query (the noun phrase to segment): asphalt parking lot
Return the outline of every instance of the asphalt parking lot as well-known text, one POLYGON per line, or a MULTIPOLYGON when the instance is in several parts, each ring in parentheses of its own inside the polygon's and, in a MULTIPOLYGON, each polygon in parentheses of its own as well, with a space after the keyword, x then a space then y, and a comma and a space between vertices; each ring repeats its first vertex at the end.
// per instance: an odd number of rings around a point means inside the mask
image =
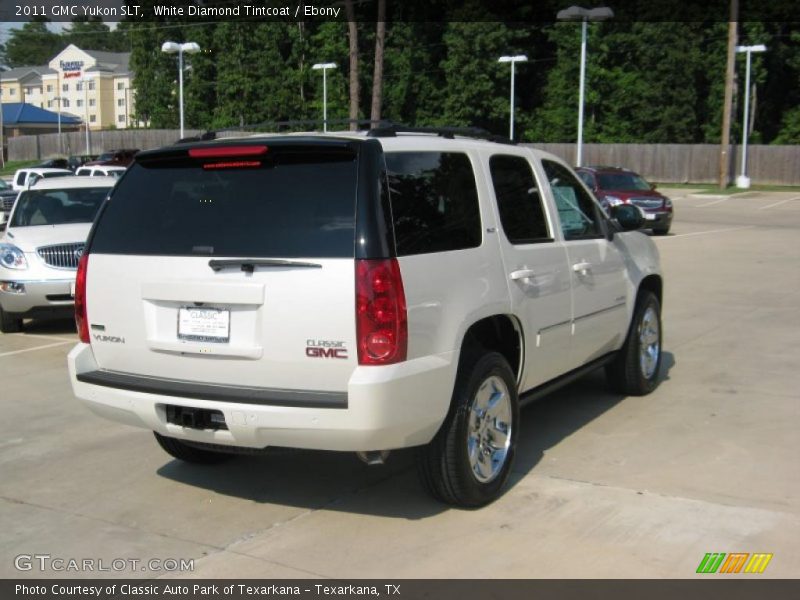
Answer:
MULTIPOLYGON (((52 570, 17 571, 14 558, 21 554, 44 554, 63 559, 194 559, 194 571, 169 576, 280 578, 461 578, 577 578, 692 577, 706 552, 761 552, 775 555, 763 575, 732 575, 736 577, 800 577, 800 395, 797 372, 800 356, 800 194, 751 192, 730 197, 693 196, 689 190, 672 190, 677 215, 671 235, 657 239, 665 274, 663 383, 653 395, 641 399, 608 394, 599 373, 588 377, 524 410, 516 467, 507 493, 495 504, 477 511, 450 510, 430 500, 417 482, 410 451, 394 452, 384 467, 364 467, 354 455, 278 449, 209 468, 177 463, 157 447, 151 433, 102 420, 85 410, 71 394, 65 360, 76 338, 71 322, 32 323, 23 334, 0 335, 0 523, 0 578, 81 576, 52 570)), ((85 576, 155 577, 164 571, 87 572, 85 576)))

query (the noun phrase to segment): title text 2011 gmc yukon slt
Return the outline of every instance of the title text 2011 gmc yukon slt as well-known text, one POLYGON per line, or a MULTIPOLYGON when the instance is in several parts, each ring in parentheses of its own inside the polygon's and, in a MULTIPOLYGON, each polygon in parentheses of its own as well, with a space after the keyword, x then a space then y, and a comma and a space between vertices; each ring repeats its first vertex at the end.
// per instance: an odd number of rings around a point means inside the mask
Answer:
POLYGON ((657 385, 661 356, 661 277, 657 252, 649 237, 635 230, 644 222, 636 207, 621 207, 610 220, 574 172, 560 159, 537 150, 466 137, 385 129, 359 133, 260 136, 185 144, 140 153, 98 214, 77 274, 76 315, 81 343, 68 355, 73 392, 100 416, 153 430, 160 445, 175 458, 195 462, 216 462, 238 451, 276 446, 358 452, 372 462, 394 448, 417 447, 422 482, 437 499, 459 506, 481 506, 498 497, 510 471, 520 427, 519 405, 590 369, 605 366, 611 386, 626 394, 645 395, 657 385))

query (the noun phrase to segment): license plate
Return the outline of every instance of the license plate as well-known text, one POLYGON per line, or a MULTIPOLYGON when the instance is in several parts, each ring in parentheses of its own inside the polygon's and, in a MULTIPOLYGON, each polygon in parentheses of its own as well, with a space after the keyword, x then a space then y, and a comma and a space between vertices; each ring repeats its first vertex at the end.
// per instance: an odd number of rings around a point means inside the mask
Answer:
POLYGON ((178 338, 182 340, 219 343, 229 343, 230 321, 230 311, 225 309, 202 307, 181 307, 178 313, 178 338))
POLYGON ((70 295, 73 299, 75 296, 75 291, 76 285, 75 281, 71 281, 70 284, 70 295))
POLYGON ((656 220, 657 215, 652 213, 645 213, 645 219, 648 220, 656 220))

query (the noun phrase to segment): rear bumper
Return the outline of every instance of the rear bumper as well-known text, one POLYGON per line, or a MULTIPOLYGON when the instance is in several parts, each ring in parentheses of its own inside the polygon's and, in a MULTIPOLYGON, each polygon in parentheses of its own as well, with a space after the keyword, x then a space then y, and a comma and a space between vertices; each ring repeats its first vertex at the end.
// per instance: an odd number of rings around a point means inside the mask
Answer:
POLYGON ((145 387, 136 387, 144 378, 99 371, 89 344, 79 344, 69 353, 68 364, 74 394, 99 416, 130 425, 150 429, 164 435, 183 440, 247 448, 264 448, 268 446, 347 451, 386 450, 420 445, 429 442, 438 430, 448 411, 455 377, 457 356, 453 353, 408 361, 397 365, 356 368, 348 383, 347 392, 297 392, 282 390, 253 390, 253 401, 246 401, 247 388, 229 388, 204 385, 196 397, 187 397, 189 388, 165 388, 156 379, 148 392, 145 387), (228 430, 198 430, 167 422, 166 408, 168 404, 223 412, 228 430), (296 399, 313 398, 315 394, 334 401, 329 407, 296 403, 296 399), (217 396, 210 392, 209 387, 217 387, 217 396))

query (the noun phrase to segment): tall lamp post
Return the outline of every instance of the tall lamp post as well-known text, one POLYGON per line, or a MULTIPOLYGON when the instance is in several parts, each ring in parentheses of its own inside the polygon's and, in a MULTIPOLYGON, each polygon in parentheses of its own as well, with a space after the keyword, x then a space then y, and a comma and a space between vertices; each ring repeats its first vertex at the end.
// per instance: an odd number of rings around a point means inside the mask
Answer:
POLYGON ((588 9, 576 6, 572 6, 557 12, 557 20, 574 21, 579 19, 582 23, 580 70, 578 127, 576 163, 577 167, 582 165, 583 126, 584 114, 584 100, 587 40, 587 27, 589 21, 601 21, 609 19, 614 16, 612 9, 605 7, 600 7, 588 9))
POLYGON ((746 176, 747 154, 749 101, 750 93, 751 57, 752 52, 762 52, 766 51, 766 46, 762 44, 749 46, 736 46, 736 53, 746 53, 746 77, 742 137, 741 175, 737 178, 736 183, 737 187, 745 189, 750 188, 750 178, 746 176))
POLYGON ((192 54, 200 52, 200 48, 198 44, 193 42, 179 43, 168 41, 163 43, 161 48, 162 52, 172 54, 177 53, 179 66, 179 102, 180 124, 180 137, 184 138, 184 114, 183 91, 183 54, 186 53, 192 54))
POLYGON ((323 70, 323 131, 327 133, 327 89, 326 74, 328 69, 334 69, 338 67, 335 63, 317 63, 312 66, 313 70, 323 70))
POLYGON ((62 98, 60 95, 53 99, 58 101, 58 133, 59 153, 62 154, 63 152, 62 136, 61 117, 61 102, 62 98))
POLYGON ((80 81, 82 85, 84 93, 85 125, 85 145, 86 147, 85 152, 87 156, 90 155, 89 121, 88 108, 88 84, 90 80, 84 76, 80 81))
POLYGON ((509 139, 513 140, 514 136, 515 90, 515 64, 518 62, 527 62, 528 59, 526 55, 517 55, 513 56, 501 56, 497 61, 501 63, 511 63, 510 110, 509 139))

